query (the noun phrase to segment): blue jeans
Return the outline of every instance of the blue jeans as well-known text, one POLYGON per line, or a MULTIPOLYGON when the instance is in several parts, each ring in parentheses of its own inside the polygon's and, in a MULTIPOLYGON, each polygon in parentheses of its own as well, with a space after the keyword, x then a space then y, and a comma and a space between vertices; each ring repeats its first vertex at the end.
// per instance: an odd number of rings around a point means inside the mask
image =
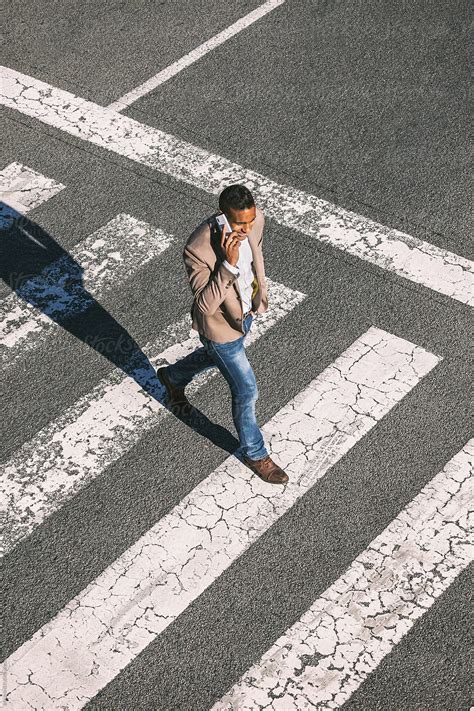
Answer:
POLYGON ((176 387, 183 388, 191 381, 196 374, 214 367, 218 368, 230 386, 232 398, 232 416, 239 438, 242 454, 249 459, 259 459, 268 455, 262 434, 257 424, 255 412, 255 404, 258 397, 258 388, 253 370, 247 358, 244 345, 244 339, 251 327, 254 315, 250 314, 244 320, 244 335, 233 341, 226 343, 218 343, 210 340, 200 334, 202 346, 180 360, 167 366, 167 373, 170 380, 176 387))

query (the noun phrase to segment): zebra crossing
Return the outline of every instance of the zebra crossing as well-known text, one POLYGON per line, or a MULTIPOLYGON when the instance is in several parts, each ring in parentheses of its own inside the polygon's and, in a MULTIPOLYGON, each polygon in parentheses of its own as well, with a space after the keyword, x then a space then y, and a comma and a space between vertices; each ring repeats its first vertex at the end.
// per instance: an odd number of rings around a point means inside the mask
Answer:
POLYGON ((340 707, 453 581, 472 559, 473 547, 468 510, 474 495, 472 475, 474 444, 473 438, 362 553, 353 562, 349 568, 269 650, 219 702, 212 706, 212 711, 240 708, 257 709, 268 706, 278 709, 299 709, 311 707, 335 709, 340 707))
POLYGON ((244 182, 266 215, 282 225, 410 281, 428 288, 465 304, 474 305, 474 267, 470 260, 400 231, 380 224, 292 187, 278 184, 266 177, 217 155, 123 115, 119 112, 99 105, 10 68, 2 67, 0 73, 3 84, 0 100, 6 106, 89 143, 213 194, 218 194, 228 181, 244 182))
MULTIPOLYGON (((270 449, 291 478, 283 492, 270 490, 232 455, 20 647, 4 662, 4 702, 7 708, 80 709, 128 665, 204 591, 368 433, 442 361, 443 357, 373 325, 261 428, 270 449)), ((473 558, 467 513, 472 495, 473 445, 472 439, 392 522, 315 603, 214 706, 212 710, 268 707, 281 711, 311 707, 339 708, 473 558)), ((122 455, 168 414, 154 369, 162 364, 174 362, 200 344, 188 315, 167 327, 138 354, 131 354, 128 373, 118 368, 19 449, 2 468, 2 500, 6 503, 3 554, 10 552, 49 517, 122 455)), ((63 256, 2 301, 2 366, 8 369, 20 354, 39 345, 55 325, 86 311, 95 299, 102 299, 147 261, 164 258, 175 237, 124 212, 85 239, 70 255, 63 256), (62 283, 76 277, 77 291, 62 283)), ((66 187, 17 163, 2 171, 10 207, 26 212, 66 187)), ((303 304, 306 294, 268 278, 270 310, 257 318, 245 346, 249 347, 303 304)), ((217 374, 214 369, 201 374, 188 388, 190 396, 217 374)))
POLYGON ((439 362, 439 357, 374 327, 263 427, 271 448, 289 473, 290 481, 283 494, 269 492, 265 483, 255 479, 235 457, 231 457, 190 494, 49 623, 7 660, 14 687, 10 695, 11 702, 41 705, 53 698, 69 708, 80 708, 86 698, 90 699, 142 650, 271 525, 329 470, 332 465, 366 433, 439 362), (33 671, 38 685, 32 688, 25 684, 25 676, 33 671))
POLYGON ((36 348, 47 336, 48 330, 86 311, 96 301, 103 298, 110 289, 130 278, 138 268, 162 254, 173 243, 173 237, 125 213, 117 216, 85 239, 83 243, 47 266, 40 275, 32 277, 19 286, 14 292, 0 302, 0 350, 2 366, 7 368, 27 352, 36 348))
MULTIPOLYGON (((191 330, 190 314, 186 314, 184 318, 166 328, 155 341, 145 347, 149 362, 143 357, 130 367, 129 377, 117 368, 100 382, 95 388, 43 429, 30 441, 24 444, 5 465, 6 482, 3 495, 8 507, 4 544, 0 547, 6 552, 20 540, 32 532, 44 519, 77 493, 114 461, 125 454, 146 431, 155 427, 170 412, 163 405, 163 389, 155 374, 158 367, 174 362, 201 345, 197 332, 191 330)), ((269 296, 273 298, 274 308, 255 324, 255 330, 249 335, 246 346, 259 339, 269 328, 291 312, 305 295, 268 280, 269 296)), ((217 375, 216 369, 198 374, 186 391, 193 394, 206 382, 217 375)))

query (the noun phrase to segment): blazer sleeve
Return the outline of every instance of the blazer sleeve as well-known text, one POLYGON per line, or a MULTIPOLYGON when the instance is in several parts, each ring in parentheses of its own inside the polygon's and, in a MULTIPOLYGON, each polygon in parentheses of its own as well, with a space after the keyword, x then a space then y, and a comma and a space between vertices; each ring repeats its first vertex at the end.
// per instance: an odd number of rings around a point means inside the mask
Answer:
POLYGON ((200 258, 190 246, 186 245, 183 251, 183 258, 189 281, 195 302, 195 307, 204 314, 209 315, 213 315, 226 296, 228 288, 239 277, 232 272, 221 262, 218 268, 213 272, 208 264, 200 258))

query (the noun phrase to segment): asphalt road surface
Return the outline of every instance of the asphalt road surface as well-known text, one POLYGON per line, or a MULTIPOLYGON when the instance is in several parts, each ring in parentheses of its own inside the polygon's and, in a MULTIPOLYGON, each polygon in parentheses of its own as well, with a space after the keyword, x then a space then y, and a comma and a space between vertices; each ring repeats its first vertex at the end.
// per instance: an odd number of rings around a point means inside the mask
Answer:
POLYGON ((468 528, 473 498, 472 335, 474 293, 470 166, 467 2, 310 2, 306 0, 219 3, 212 0, 11 3, 6 10, 2 76, 0 350, 2 369, 1 447, 5 632, 3 646, 2 694, 5 709, 85 709, 185 711, 343 709, 347 711, 467 711, 471 704, 472 529, 468 528), (239 460, 228 386, 216 368, 195 379, 187 391, 194 408, 189 419, 167 410, 154 370, 201 345, 189 317, 192 297, 182 260, 182 247, 195 226, 218 209, 217 196, 227 184, 247 184, 265 215, 264 250, 270 309, 256 317, 245 345, 258 381, 257 417, 272 457, 289 473, 289 483, 280 488, 261 481, 239 460))

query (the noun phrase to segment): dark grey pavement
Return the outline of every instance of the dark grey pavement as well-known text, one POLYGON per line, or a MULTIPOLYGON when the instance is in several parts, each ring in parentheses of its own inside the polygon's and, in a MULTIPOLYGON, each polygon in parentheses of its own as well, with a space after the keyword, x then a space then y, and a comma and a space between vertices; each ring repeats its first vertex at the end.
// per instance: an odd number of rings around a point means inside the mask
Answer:
MULTIPOLYGON (((285 515, 86 707, 92 709, 206 711, 253 664, 472 436, 472 310, 462 304, 267 220, 264 256, 269 277, 309 295, 300 307, 248 350, 260 387, 257 415, 265 423, 372 324, 443 356, 443 361, 331 470, 330 474, 285 515)), ((284 183, 472 259, 468 124, 468 2, 314 2, 290 0, 122 112, 284 183)), ((211 421, 208 440, 173 418, 165 420, 5 557, 7 621, 6 655, 13 652, 212 471, 237 447, 225 381, 205 385, 193 402, 211 421)), ((163 260, 151 261, 101 303, 142 346, 189 310, 191 296, 181 259, 181 246, 195 226, 218 206, 215 198, 199 189, 77 139, 9 109, 3 109, 1 167, 15 160, 66 184, 68 189, 28 214, 67 250, 120 212, 128 212, 174 235, 178 240, 163 260)), ((106 106, 257 6, 257 2, 148 2, 26 3, 14 1, 7 10, 3 64, 106 106)), ((348 711, 468 711, 470 704, 468 611, 473 569, 467 569, 343 706, 348 711)), ((59 328, 36 351, 21 359, 8 374, 1 426, 1 463, 113 369, 111 362, 59 328)), ((7 284, 0 283, 0 298, 10 293, 7 284)))

